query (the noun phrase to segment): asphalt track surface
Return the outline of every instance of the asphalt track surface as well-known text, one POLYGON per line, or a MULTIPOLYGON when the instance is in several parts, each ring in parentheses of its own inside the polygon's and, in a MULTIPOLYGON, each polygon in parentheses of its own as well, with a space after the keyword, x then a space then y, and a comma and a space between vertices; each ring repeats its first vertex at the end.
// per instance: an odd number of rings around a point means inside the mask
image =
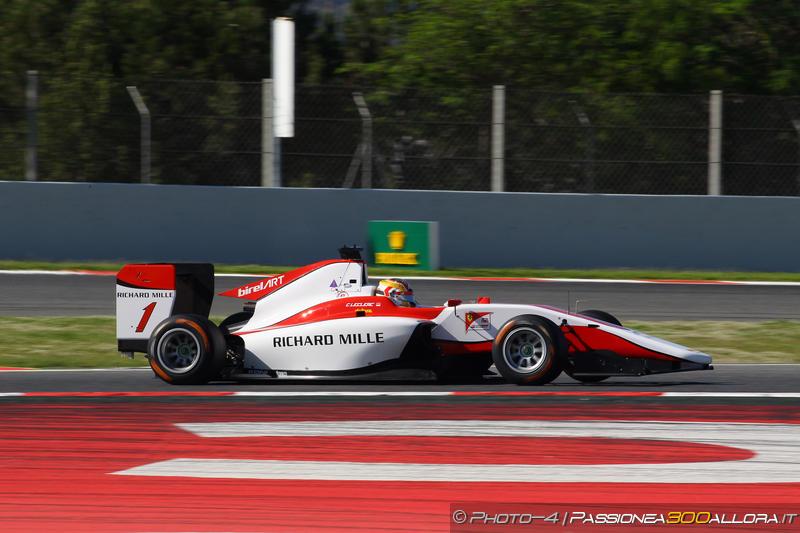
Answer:
MULTIPOLYGON (((424 305, 439 305, 451 297, 473 302, 478 296, 490 296, 495 302, 541 304, 571 309, 603 309, 625 320, 800 320, 800 286, 664 284, 651 284, 502 281, 458 281, 414 280, 413 285, 418 301, 424 305)), ((79 276, 0 274, 0 315, 19 316, 114 315, 114 276, 79 276)), ((227 315, 241 310, 241 300, 217 296, 212 307, 212 315, 227 315)), ((216 277, 216 291, 221 292, 260 278, 259 277, 216 277)))
MULTIPOLYGON (((175 387, 156 379, 149 369, 0 372, 0 531, 237 531, 608 531, 609 526, 587 523, 586 517, 630 515, 693 518, 704 511, 716 524, 690 527, 698 531, 800 531, 800 365, 718 365, 716 370, 613 379, 595 385, 580 384, 565 376, 544 387, 515 387, 490 376, 477 383, 446 385, 430 382, 279 381, 175 387), (516 528, 501 524, 512 513, 528 522, 516 528)), ((581 299, 580 308, 604 308, 626 319, 798 319, 797 287, 665 286, 419 281, 414 286, 423 303, 435 304, 453 296, 467 299, 486 294, 499 301, 561 305, 581 299)), ((0 276, 0 315, 112 315, 113 277, 0 276)), ((218 300, 215 315, 238 311, 238 302, 218 300)), ((671 525, 612 526, 619 531, 651 531, 671 525)), ((241 284, 249 279, 219 278, 218 291, 241 284)))
MULTIPOLYGON (((609 531, 609 526, 586 522, 604 515, 653 516, 667 521, 677 511, 682 520, 717 520, 710 526, 689 527, 693 531, 800 531, 800 412, 797 398, 698 398, 605 397, 588 393, 570 397, 397 397, 257 398, 227 397, 0 397, 0 527, 4 531, 114 532, 261 531, 609 531), (525 527, 499 527, 485 519, 514 513, 525 516, 525 527), (555 524, 543 521, 556 515, 555 524)), ((613 526, 610 531, 675 530, 675 526, 656 524, 613 526)))
POLYGON ((0 372, 0 393, 26 392, 181 391, 211 392, 216 391, 282 391, 286 392, 385 391, 428 392, 449 390, 510 392, 521 391, 573 392, 668 391, 728 393, 735 392, 800 392, 800 365, 791 364, 755 365, 722 364, 709 371, 699 371, 636 377, 620 377, 594 384, 581 384, 564 375, 552 383, 541 387, 523 387, 507 384, 500 377, 485 376, 481 382, 473 383, 444 385, 431 380, 411 381, 389 380, 367 382, 359 381, 280 380, 254 381, 245 383, 219 382, 198 386, 172 386, 155 377, 150 369, 46 370, 0 372))

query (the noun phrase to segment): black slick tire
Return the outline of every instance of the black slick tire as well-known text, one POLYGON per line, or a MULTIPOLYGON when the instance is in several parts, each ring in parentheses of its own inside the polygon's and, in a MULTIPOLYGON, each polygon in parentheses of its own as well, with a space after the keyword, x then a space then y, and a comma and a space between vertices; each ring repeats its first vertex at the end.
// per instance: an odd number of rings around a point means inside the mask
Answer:
POLYGON ((550 382, 558 377, 562 370, 563 365, 557 328, 549 321, 541 317, 530 315, 523 315, 507 321, 500 329, 493 343, 492 357, 496 368, 506 381, 520 385, 542 385, 550 382))
POLYGON ((176 315, 166 319, 155 328, 148 343, 148 358, 155 375, 169 383, 177 385, 188 384, 202 384, 218 377, 223 365, 226 349, 225 341, 222 333, 218 327, 205 317, 197 315, 176 315))
POLYGON ((592 318, 618 326, 622 326, 622 323, 613 315, 607 312, 600 310, 587 310, 579 313, 579 314, 587 317, 592 318))

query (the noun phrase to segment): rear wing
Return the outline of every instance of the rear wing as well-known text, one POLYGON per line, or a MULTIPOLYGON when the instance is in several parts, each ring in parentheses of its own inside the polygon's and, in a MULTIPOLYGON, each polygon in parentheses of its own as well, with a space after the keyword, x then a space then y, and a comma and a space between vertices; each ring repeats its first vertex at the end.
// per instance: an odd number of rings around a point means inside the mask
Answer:
POLYGON ((173 264, 159 263, 157 264, 127 264, 119 271, 116 278, 116 325, 118 348, 120 352, 147 352, 147 346, 150 335, 155 327, 166 318, 178 314, 193 314, 208 317, 214 294, 214 268, 212 264, 204 263, 179 263, 173 264))

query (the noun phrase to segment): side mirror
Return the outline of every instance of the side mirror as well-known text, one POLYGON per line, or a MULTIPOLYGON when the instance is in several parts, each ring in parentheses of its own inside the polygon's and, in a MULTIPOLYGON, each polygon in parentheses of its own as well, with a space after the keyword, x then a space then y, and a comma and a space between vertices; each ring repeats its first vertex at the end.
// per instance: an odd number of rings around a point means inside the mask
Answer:
POLYGON ((362 260, 360 252, 364 249, 356 245, 351 246, 343 245, 339 250, 340 258, 348 260, 362 260))

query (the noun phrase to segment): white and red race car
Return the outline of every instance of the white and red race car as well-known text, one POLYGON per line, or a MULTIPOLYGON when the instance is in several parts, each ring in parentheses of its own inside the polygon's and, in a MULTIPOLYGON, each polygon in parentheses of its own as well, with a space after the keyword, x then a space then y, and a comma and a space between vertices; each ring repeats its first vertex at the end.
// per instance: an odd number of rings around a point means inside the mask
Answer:
POLYGON ((623 327, 610 313, 589 310, 577 314, 546 306, 493 303, 486 296, 468 304, 456 299, 434 307, 400 307, 368 285, 367 268, 356 248, 341 248, 342 258, 323 261, 226 291, 219 295, 245 299, 244 310, 215 325, 208 318, 213 296, 214 274, 211 264, 127 264, 118 272, 116 289, 118 349, 126 355, 144 351, 156 376, 172 384, 194 384, 217 380, 268 378, 332 377, 365 378, 389 371, 398 377, 405 370, 434 372, 441 379, 455 380, 480 377, 493 365, 506 381, 522 385, 542 385, 555 379, 562 371, 581 382, 596 382, 612 376, 631 376, 712 368, 709 355, 623 327))

